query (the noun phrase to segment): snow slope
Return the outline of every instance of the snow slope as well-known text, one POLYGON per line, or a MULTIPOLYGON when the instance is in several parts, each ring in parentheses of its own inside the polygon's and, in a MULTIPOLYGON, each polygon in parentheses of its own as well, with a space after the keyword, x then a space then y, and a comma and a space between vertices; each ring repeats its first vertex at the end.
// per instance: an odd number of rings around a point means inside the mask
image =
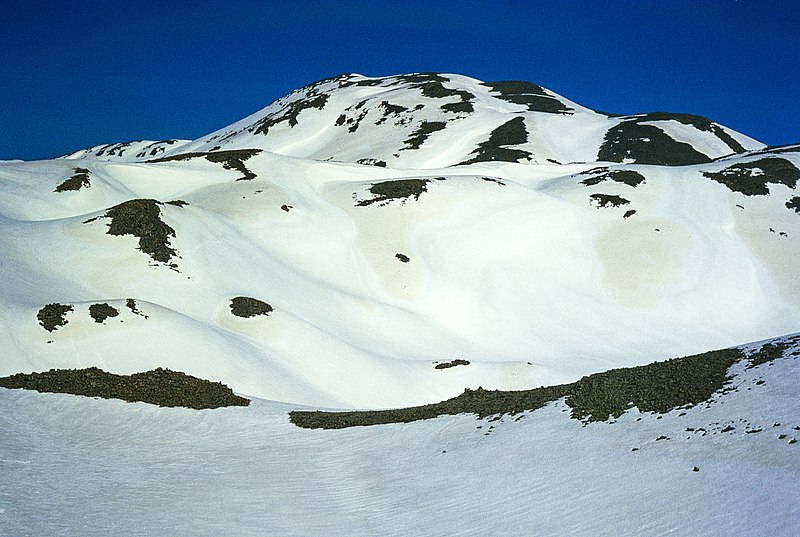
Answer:
POLYGON ((0 375, 62 367, 97 366, 114 373, 129 373, 161 366, 224 383, 241 393, 278 401, 346 408, 403 406, 443 400, 471 387, 518 389, 572 381, 588 373, 729 346, 797 331, 800 324, 798 153, 794 148, 771 148, 698 116, 656 113, 619 117, 594 112, 531 83, 484 83, 462 76, 424 73, 380 78, 344 75, 302 88, 242 121, 196 140, 101 145, 49 161, 0 163, 0 344, 5 351, 0 375), (248 296, 271 306, 269 314, 243 318, 231 312, 231 300, 248 296), (69 308, 52 327, 42 321, 53 303, 69 308), (91 307, 105 303, 118 315, 95 320, 91 307), (441 370, 435 364, 463 359, 470 364, 441 370))
MULTIPOLYGON (((288 405, 255 399, 250 406, 198 411, 0 388, 0 535, 118 536, 149 535, 383 535, 398 536, 567 535, 796 536, 800 530, 800 466, 797 461, 800 445, 799 340, 796 336, 782 358, 750 368, 737 363, 730 389, 714 396, 712 402, 659 415, 630 410, 614 421, 584 424, 571 418, 563 400, 521 415, 479 420, 467 414, 404 424, 333 430, 302 430, 287 422, 288 405)), ((748 352, 761 348, 758 344, 744 347, 748 352)))

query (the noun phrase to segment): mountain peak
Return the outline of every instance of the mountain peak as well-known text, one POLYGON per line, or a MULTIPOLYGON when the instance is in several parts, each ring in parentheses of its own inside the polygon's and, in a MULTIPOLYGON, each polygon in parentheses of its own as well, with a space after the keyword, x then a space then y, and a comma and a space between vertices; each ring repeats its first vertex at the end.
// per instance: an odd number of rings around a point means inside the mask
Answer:
POLYGON ((656 112, 621 117, 593 111, 533 83, 522 81, 483 82, 461 75, 426 72, 380 77, 344 74, 315 82, 295 91, 242 120, 192 142, 169 141, 145 144, 101 146, 71 155, 140 161, 188 152, 208 152, 227 149, 259 149, 299 158, 403 168, 442 168, 468 163, 500 161, 528 164, 606 162, 678 165, 707 163, 720 157, 764 148, 763 144, 697 115, 656 112), (503 136, 513 130, 514 134, 509 140, 503 136))

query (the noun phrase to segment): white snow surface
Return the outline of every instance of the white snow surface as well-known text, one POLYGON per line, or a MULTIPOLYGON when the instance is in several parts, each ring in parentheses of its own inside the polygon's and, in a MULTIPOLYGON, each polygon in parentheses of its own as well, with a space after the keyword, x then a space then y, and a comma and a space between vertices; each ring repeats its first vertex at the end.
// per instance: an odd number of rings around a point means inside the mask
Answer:
POLYGON ((305 430, 288 423, 287 412, 292 406, 255 399, 250 406, 198 411, 0 388, 0 534, 11 536, 150 536, 161 535, 404 536, 563 535, 796 536, 800 530, 800 394, 796 380, 800 374, 800 349, 796 344, 779 360, 748 369, 736 364, 730 392, 713 396, 713 402, 660 415, 630 410, 616 420, 586 424, 569 418, 569 407, 561 400, 533 412, 480 420, 471 415, 447 416, 419 422, 333 430, 305 430))

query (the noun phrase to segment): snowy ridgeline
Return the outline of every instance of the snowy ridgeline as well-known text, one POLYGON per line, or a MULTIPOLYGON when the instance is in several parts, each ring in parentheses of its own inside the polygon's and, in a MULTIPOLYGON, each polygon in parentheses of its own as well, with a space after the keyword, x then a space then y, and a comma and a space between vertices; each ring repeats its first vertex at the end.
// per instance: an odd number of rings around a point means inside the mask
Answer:
POLYGON ((287 412, 297 407, 260 400, 243 407, 199 411, 0 388, 0 413, 3 423, 0 463, 0 534, 5 535, 245 535, 575 535, 796 536, 800 528, 797 500, 800 495, 800 423, 799 350, 795 344, 781 358, 755 366, 742 362, 733 367, 731 384, 706 403, 661 414, 642 413, 634 407, 611 421, 584 422, 570 418, 571 409, 561 399, 532 412, 478 419, 468 413, 416 422, 328 431, 300 429, 287 421, 287 412))

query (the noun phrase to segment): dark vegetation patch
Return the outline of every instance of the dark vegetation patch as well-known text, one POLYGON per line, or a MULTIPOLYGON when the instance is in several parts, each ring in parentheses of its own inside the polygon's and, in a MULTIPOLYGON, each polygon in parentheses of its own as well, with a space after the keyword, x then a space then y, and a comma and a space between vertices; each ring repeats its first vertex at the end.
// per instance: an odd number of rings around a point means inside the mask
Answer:
POLYGON ((489 82, 481 84, 490 88, 490 93, 494 96, 502 100, 516 104, 525 105, 529 111, 550 113, 567 114, 571 114, 574 110, 555 98, 547 94, 543 88, 533 83, 522 81, 499 81, 497 82, 489 82))
MULTIPOLYGON (((458 101, 443 104, 440 108, 446 112, 457 112, 469 113, 474 110, 472 103, 475 97, 471 92, 461 89, 452 89, 443 85, 451 80, 439 73, 423 72, 384 78, 352 80, 352 75, 338 83, 341 88, 353 85, 362 86, 403 85, 419 89, 424 97, 439 99, 458 97, 458 101)), ((375 124, 382 124, 390 114, 398 115, 408 109, 387 103, 384 107, 384 117, 375 124)), ((423 105, 418 105, 415 110, 421 109, 423 105)))
POLYGON ((410 260, 411 259, 407 256, 401 253, 396 253, 395 256, 397 259, 404 263, 408 263, 410 260))
POLYGON ((504 146, 524 144, 528 141, 528 133, 525 127, 524 118, 519 116, 501 125, 491 132, 489 140, 479 144, 477 149, 472 154, 476 156, 461 163, 462 164, 470 164, 480 162, 494 161, 517 162, 521 159, 530 159, 531 153, 523 150, 515 149, 510 149, 504 146))
POLYGON ((0 378, 0 386, 5 388, 34 390, 39 392, 62 393, 110 399, 119 399, 130 402, 143 402, 164 407, 184 407, 196 409, 218 408, 228 406, 247 406, 250 401, 234 394, 232 390, 220 382, 212 382, 167 369, 158 368, 147 372, 128 375, 118 375, 105 372, 95 366, 84 369, 52 369, 44 373, 19 374, 0 378))
POLYGON ((372 158, 363 158, 356 161, 357 164, 368 165, 379 167, 385 167, 388 165, 385 161, 372 158))
POLYGON ((630 368, 616 369, 582 378, 567 397, 566 402, 572 409, 572 418, 593 421, 604 421, 611 417, 617 418, 629 408, 635 406, 642 412, 666 413, 675 408, 692 406, 706 401, 717 391, 722 389, 730 380, 728 369, 745 355, 738 349, 726 349, 630 368))
POLYGON ((189 204, 187 202, 183 200, 173 200, 171 201, 166 202, 167 204, 172 205, 179 207, 183 207, 189 204))
POLYGON ((628 186, 635 187, 645 182, 645 177, 641 174, 633 170, 609 170, 605 167, 584 172, 581 175, 589 174, 593 176, 581 181, 581 184, 588 186, 594 186, 608 180, 628 185, 628 186))
POLYGON ((405 147, 400 150, 418 149, 422 144, 432 133, 443 130, 446 126, 446 122, 441 121, 423 121, 418 128, 413 131, 408 139, 404 140, 405 147))
POLYGON ((770 362, 783 357, 784 351, 790 346, 784 342, 780 342, 778 343, 765 343, 759 350, 754 352, 748 356, 749 363, 748 367, 751 368, 770 362))
POLYGON ((239 317, 246 318, 262 315, 267 315, 274 310, 272 306, 265 302, 251 297, 239 296, 231 299, 230 307, 232 314, 239 317))
POLYGON ((768 184, 782 184, 794 189, 800 176, 800 170, 789 161, 778 157, 769 157, 730 166, 718 172, 703 172, 704 176, 724 185, 732 191, 741 193, 747 196, 760 195, 769 195, 768 184))
POLYGON ((745 148, 731 136, 722 128, 707 118, 691 114, 681 113, 654 112, 636 116, 638 121, 667 121, 672 120, 687 125, 693 126, 699 130, 712 133, 726 144, 735 153, 742 153, 746 152, 745 148))
POLYGON ((183 161, 203 157, 210 162, 222 165, 224 169, 238 171, 244 175, 236 180, 250 180, 256 178, 256 174, 247 168, 244 162, 263 151, 259 149, 240 149, 238 150, 231 150, 211 152, 194 152, 186 153, 164 157, 147 161, 149 163, 156 163, 174 161, 183 161))
POLYGON ((631 210, 633 209, 626 211, 624 215, 623 216, 624 219, 626 219, 636 214, 636 210, 631 210))
POLYGON ((444 82, 448 82, 451 80, 437 73, 425 72, 427 73, 417 73, 406 75, 401 75, 395 78, 399 81, 407 83, 414 87, 419 88, 423 96, 431 98, 438 98, 459 97, 460 102, 470 102, 475 96, 471 93, 465 90, 448 88, 443 85, 444 82))
POLYGON ((58 329, 58 327, 66 325, 67 321, 65 318, 66 313, 73 311, 73 306, 68 304, 51 303, 44 306, 38 311, 37 316, 40 325, 46 330, 50 332, 58 329))
POLYGON ((676 141, 656 126, 639 124, 640 118, 624 120, 608 130, 598 153, 598 160, 610 162, 622 162, 626 159, 631 159, 635 162, 641 164, 667 165, 672 166, 698 164, 712 162, 708 156, 698 151, 689 144, 676 141))
POLYGON ((401 105, 392 104, 387 101, 382 101, 379 106, 383 108, 386 114, 399 114, 408 110, 408 108, 401 105))
POLYGON ((222 164, 224 169, 235 170, 243 174, 237 181, 244 180, 252 180, 258 176, 246 167, 244 162, 261 151, 256 149, 250 149, 248 150, 242 150, 222 151, 211 153, 206 153, 205 158, 209 161, 215 163, 222 164))
POLYGON ((595 202, 598 208, 618 207, 622 205, 626 205, 630 203, 630 201, 617 195, 613 195, 598 193, 590 195, 590 202, 595 202))
POLYGON ((456 101, 458 102, 446 103, 440 106, 440 109, 446 112, 455 113, 471 113, 474 111, 474 107, 471 101, 456 101))
MULTIPOLYGON (((111 218, 107 233, 114 236, 131 235, 139 238, 139 249, 156 261, 167 263, 178 253, 171 247, 169 241, 170 237, 175 237, 174 229, 161 220, 159 202, 152 199, 134 199, 122 203, 113 207, 106 212, 104 217, 111 218)), ((83 223, 92 222, 94 218, 83 223)))
POLYGON ((89 310, 90 316, 94 319, 96 323, 103 323, 108 317, 115 317, 119 315, 119 311, 115 308, 106 303, 90 304, 89 310))
POLYGON ((299 99, 293 101, 283 106, 278 112, 270 114, 261 119, 254 124, 251 129, 254 134, 262 134, 267 135, 270 128, 283 122, 287 122, 290 127, 294 127, 298 124, 297 117, 303 110, 312 109, 322 110, 329 99, 329 95, 324 93, 318 93, 316 89, 311 88, 307 87, 299 91, 305 91, 305 96, 299 99))
POLYGON ((178 141, 170 138, 170 140, 164 140, 152 143, 141 150, 136 156, 138 158, 143 158, 147 156, 156 156, 157 154, 165 152, 167 145, 172 145, 178 141))
MULTIPOLYGON (((353 105, 345 108, 345 113, 339 115, 335 123, 336 126, 347 126, 349 134, 357 131, 362 121, 371 111, 370 107, 365 107, 367 100, 365 99, 353 105)), ((379 124, 387 119, 389 114, 384 113, 381 119, 377 124, 379 124)), ((402 119, 400 122, 396 122, 395 124, 402 123, 402 119)))
POLYGON ((434 366, 435 369, 439 370, 451 368, 457 366, 462 366, 460 365, 466 366, 471 364, 468 360, 460 359, 455 359, 448 362, 439 363, 434 366))
MULTIPOLYGON (((374 124, 380 125, 386 122, 389 117, 394 117, 399 118, 403 112, 407 112, 409 108, 399 105, 392 104, 387 101, 382 101, 379 106, 382 111, 381 118, 374 124)), ((337 119, 337 125, 344 124, 345 120, 345 115, 340 116, 341 123, 337 119)))
POLYGON ((83 187, 90 187, 90 181, 89 177, 91 174, 90 170, 83 168, 75 167, 71 176, 56 187, 54 192, 76 191, 83 187))
POLYGON ((370 192, 375 196, 372 199, 359 201, 356 206, 367 206, 374 203, 381 203, 396 199, 404 200, 413 196, 415 200, 418 200, 422 193, 427 192, 428 179, 401 179, 381 182, 373 184, 370 188, 370 192))
POLYGON ((129 298, 127 299, 126 300, 126 307, 128 307, 131 311, 131 312, 135 314, 143 317, 148 318, 148 316, 144 314, 138 308, 136 303, 134 299, 130 298, 129 298))
POLYGON ((134 141, 129 141, 129 142, 109 144, 102 146, 99 151, 96 152, 96 156, 101 156, 105 155, 110 156, 116 156, 121 157, 130 146, 138 142, 134 141))
POLYGON ((800 196, 795 196, 788 200, 785 205, 788 209, 793 210, 797 213, 800 214, 800 196))
POLYGON ((374 411, 328 412, 310 411, 292 411, 289 419, 296 425, 307 428, 336 428, 393 423, 404 423, 441 416, 467 413, 476 415, 480 418, 535 410, 563 398, 572 409, 571 418, 587 421, 606 421, 611 416, 616 418, 635 405, 642 412, 665 413, 677 408, 686 408, 707 400, 730 381, 729 368, 745 356, 739 349, 724 349, 637 367, 612 370, 587 376, 574 383, 519 391, 475 390, 467 389, 457 397, 438 403, 401 409, 374 411))

